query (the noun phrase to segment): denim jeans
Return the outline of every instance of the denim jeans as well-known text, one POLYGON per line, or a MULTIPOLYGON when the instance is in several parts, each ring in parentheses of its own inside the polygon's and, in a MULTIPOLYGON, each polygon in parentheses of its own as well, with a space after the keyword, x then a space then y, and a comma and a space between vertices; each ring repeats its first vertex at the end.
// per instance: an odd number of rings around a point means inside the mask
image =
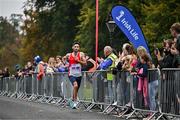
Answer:
POLYGON ((149 88, 148 93, 149 91, 149 104, 150 110, 156 110, 157 104, 155 103, 157 103, 155 98, 157 94, 158 90, 158 80, 153 80, 155 81, 151 81, 148 86, 149 88))
POLYGON ((128 102, 129 104, 130 98, 130 83, 127 82, 127 76, 130 74, 127 72, 121 72, 121 75, 119 79, 118 90, 119 88, 118 95, 118 104, 123 106, 127 104, 128 102))
POLYGON ((113 103, 114 99, 113 88, 113 80, 107 80, 108 84, 108 98, 110 103, 113 103))

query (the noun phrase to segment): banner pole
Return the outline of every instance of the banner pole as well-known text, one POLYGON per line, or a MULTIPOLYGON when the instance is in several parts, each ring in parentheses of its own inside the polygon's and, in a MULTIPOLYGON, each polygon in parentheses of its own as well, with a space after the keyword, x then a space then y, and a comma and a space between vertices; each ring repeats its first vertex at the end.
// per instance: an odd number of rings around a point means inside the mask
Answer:
POLYGON ((96 49, 95 47, 96 51, 95 49, 96 53, 95 51, 96 57, 96 68, 97 66, 97 61, 98 63, 97 57, 98 59, 98 11, 99 7, 98 0, 96 0, 96 32, 95 36, 96 40, 96 49))

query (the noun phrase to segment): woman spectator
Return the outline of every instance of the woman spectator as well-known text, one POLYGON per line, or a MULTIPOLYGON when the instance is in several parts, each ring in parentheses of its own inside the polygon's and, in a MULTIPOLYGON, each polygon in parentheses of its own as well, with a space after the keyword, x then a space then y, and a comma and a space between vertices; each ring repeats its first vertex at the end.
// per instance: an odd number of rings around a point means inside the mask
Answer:
POLYGON ((63 62, 62 64, 62 57, 60 56, 56 56, 56 67, 58 67, 62 66, 63 62))
POLYGON ((64 57, 62 58, 61 56, 57 56, 56 59, 56 63, 55 67, 57 72, 66 72, 68 67, 67 62, 64 57))
POLYGON ((137 77, 135 75, 131 74, 134 70, 138 62, 137 61, 137 57, 134 51, 134 49, 132 45, 128 44, 127 45, 123 47, 123 51, 128 55, 124 58, 127 58, 127 62, 123 63, 126 64, 127 68, 125 69, 130 73, 127 77, 127 82, 129 82, 131 86, 131 88, 132 88, 134 89, 130 91, 133 91, 133 95, 132 92, 130 95, 132 96, 129 98, 132 98, 127 105, 128 106, 132 106, 132 102, 136 103, 135 102, 135 99, 137 95, 136 96, 137 91, 136 93, 137 77))
MULTIPOLYGON (((148 86, 149 102, 149 106, 150 110, 155 111, 157 107, 157 103, 156 98, 158 90, 158 82, 160 75, 159 77, 159 73, 160 71, 158 70, 152 70, 150 75, 154 75, 149 77, 152 78, 148 80, 148 86)), ((149 56, 146 50, 143 46, 141 46, 137 48, 137 53, 139 57, 145 56, 149 56)), ((148 63, 147 61, 148 67, 148 68, 153 69, 156 67, 154 65, 150 59, 150 57, 148 63)), ((139 60, 137 67, 138 68, 142 67, 141 66, 141 62, 139 60)), ((147 118, 148 119, 151 115, 151 113, 150 113, 147 118)))
POLYGON ((56 72, 55 64, 56 62, 54 57, 50 57, 48 61, 48 64, 46 69, 46 73, 52 73, 56 72))
POLYGON ((29 75, 32 75, 34 72, 34 68, 33 64, 29 61, 28 63, 27 61, 27 71, 29 75))
MULTIPOLYGON (((122 53, 119 57, 120 61, 120 63, 118 63, 118 67, 121 68, 120 66, 122 65, 122 69, 128 72, 126 72, 124 77, 121 75, 122 78, 126 77, 126 81, 121 80, 120 85, 120 91, 122 91, 121 95, 122 93, 121 99, 123 99, 123 105, 124 103, 125 101, 126 106, 130 107, 130 108, 132 107, 132 103, 136 97, 137 89, 136 91, 137 86, 133 84, 138 84, 136 83, 137 81, 137 77, 132 74, 129 74, 134 70, 137 63, 137 57, 134 51, 134 50, 133 46, 128 43, 125 43, 123 46, 122 53), (130 88, 133 88, 131 91, 130 88)), ((130 109, 124 114, 127 114, 131 112, 131 109, 130 109)))

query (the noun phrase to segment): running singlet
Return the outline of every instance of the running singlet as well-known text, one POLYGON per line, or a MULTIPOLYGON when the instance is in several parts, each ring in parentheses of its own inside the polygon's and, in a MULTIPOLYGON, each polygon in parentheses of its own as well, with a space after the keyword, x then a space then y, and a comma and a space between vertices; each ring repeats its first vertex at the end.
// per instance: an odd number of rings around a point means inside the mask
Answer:
MULTIPOLYGON (((71 53, 69 57, 69 76, 79 77, 82 76, 81 68, 81 64, 75 61, 75 56, 74 58, 73 53, 71 53)), ((80 52, 78 52, 77 55, 78 60, 80 60, 80 52)))

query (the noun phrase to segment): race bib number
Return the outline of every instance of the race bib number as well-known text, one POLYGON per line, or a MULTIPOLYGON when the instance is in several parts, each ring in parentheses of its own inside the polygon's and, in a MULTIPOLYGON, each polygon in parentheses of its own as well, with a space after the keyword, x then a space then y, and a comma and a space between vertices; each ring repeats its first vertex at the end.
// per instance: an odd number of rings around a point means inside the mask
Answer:
POLYGON ((78 77, 81 76, 81 65, 79 64, 72 64, 70 67, 70 75, 78 77))

